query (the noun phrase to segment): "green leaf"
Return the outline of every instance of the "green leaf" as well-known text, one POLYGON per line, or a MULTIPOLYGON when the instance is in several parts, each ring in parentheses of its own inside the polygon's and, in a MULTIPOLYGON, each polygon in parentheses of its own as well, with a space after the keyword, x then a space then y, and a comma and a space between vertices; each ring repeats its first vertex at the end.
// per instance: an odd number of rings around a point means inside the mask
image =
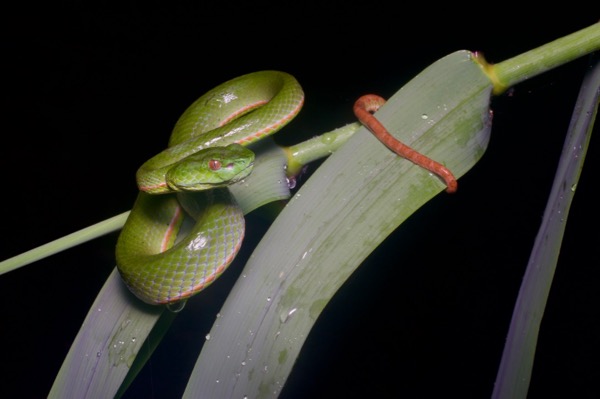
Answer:
POLYGON ((515 306, 507 339, 493 392, 492 398, 526 398, 532 371, 540 327, 556 268, 570 207, 575 194, 597 113, 600 93, 600 64, 597 58, 593 61, 594 67, 589 70, 584 79, 575 108, 544 215, 526 270, 515 306))
MULTIPOLYGON (((324 307, 343 283, 370 253, 411 214, 445 187, 438 177, 395 155, 364 129, 360 129, 349 141, 330 157, 301 188, 278 217, 254 252, 224 305, 197 362, 184 397, 275 397, 284 385, 305 340, 324 307)), ((437 61, 398 91, 376 115, 396 136, 419 151, 443 163, 459 177, 469 170, 483 154, 489 140, 491 121, 488 107, 493 85, 468 51, 459 51, 437 61)))

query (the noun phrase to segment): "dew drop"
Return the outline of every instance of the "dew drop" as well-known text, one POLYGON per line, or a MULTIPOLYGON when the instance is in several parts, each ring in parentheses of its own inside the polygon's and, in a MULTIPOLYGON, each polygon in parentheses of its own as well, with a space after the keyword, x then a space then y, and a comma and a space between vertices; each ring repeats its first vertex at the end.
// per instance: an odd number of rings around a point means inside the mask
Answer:
POLYGON ((428 115, 427 114, 423 114, 422 113, 421 118, 424 120, 428 119, 428 115))
POLYGON ((174 313, 177 313, 183 310, 187 301, 188 300, 183 300, 176 302, 167 304, 166 306, 168 310, 174 313))
POLYGON ((287 178, 287 185, 289 189, 293 189, 296 187, 297 183, 297 181, 295 177, 293 176, 287 178))
POLYGON ((282 312, 280 315, 280 320, 282 323, 286 323, 297 310, 297 308, 293 308, 286 313, 287 312, 282 312))
POLYGON ((326 144, 326 145, 330 144, 335 140, 335 136, 331 134, 326 134, 328 133, 321 135, 321 139, 322 143, 326 144))
POLYGON ((206 334, 205 339, 206 341, 210 340, 211 337, 210 334, 206 334))

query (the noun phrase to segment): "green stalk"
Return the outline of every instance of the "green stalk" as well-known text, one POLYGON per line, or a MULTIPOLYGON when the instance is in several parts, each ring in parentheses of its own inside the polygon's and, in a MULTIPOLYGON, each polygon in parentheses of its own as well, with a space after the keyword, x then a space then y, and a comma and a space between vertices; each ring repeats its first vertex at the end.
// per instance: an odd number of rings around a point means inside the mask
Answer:
POLYGON ((65 250, 120 229, 129 215, 128 211, 115 216, 70 234, 13 257, 0 262, 0 275, 65 250))
POLYGON ((288 159, 288 174, 293 176, 297 174, 303 166, 318 159, 322 158, 332 153, 336 150, 343 144, 361 127, 361 123, 355 122, 336 129, 332 131, 305 141, 299 144, 291 146, 285 149, 288 159))
MULTIPOLYGON (((121 229, 129 214, 129 210, 120 214, 40 246, 0 262, 0 275, 35 262, 99 237, 121 229)), ((283 149, 287 160, 287 166, 288 176, 294 176, 301 170, 304 165, 329 155, 339 148, 360 127, 360 123, 352 123, 295 145, 283 149)), ((238 202, 244 201, 246 196, 257 196, 268 192, 257 189, 250 191, 240 185, 234 189, 238 202)), ((262 204, 254 198, 250 202, 256 207, 274 199, 269 196, 262 204)), ((282 194, 281 199, 287 195, 282 194)))
MULTIPOLYGON (((510 87, 530 78, 590 53, 600 50, 600 22, 500 63, 493 65, 487 63, 481 54, 476 54, 475 60, 480 64, 494 84, 494 94, 500 94, 510 87)), ((128 211, 114 217, 98 223, 4 261, 0 262, 0 275, 93 239, 120 229, 127 217, 128 211)), ((294 175, 306 164, 329 155, 340 147, 360 127, 360 123, 352 123, 285 149, 288 159, 288 175, 294 175)))
POLYGON ((511 87, 523 81, 543 73, 587 54, 600 50, 600 22, 541 46, 509 59, 494 65, 487 64, 479 53, 477 58, 494 83, 494 94, 499 94, 511 87))

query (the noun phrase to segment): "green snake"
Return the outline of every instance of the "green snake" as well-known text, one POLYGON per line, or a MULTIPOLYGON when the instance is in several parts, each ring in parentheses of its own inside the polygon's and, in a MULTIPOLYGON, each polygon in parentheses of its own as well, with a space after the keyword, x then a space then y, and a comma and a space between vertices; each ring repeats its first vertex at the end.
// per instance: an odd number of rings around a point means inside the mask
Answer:
POLYGON ((200 97, 183 113, 176 123, 170 137, 167 149, 145 162, 137 171, 136 178, 140 192, 117 241, 116 252, 117 267, 127 287, 141 300, 150 304, 171 304, 187 299, 207 287, 227 268, 239 251, 244 235, 244 215, 224 186, 243 179, 251 172, 255 155, 246 146, 278 131, 297 115, 303 104, 304 94, 299 84, 291 75, 277 71, 260 71, 235 78, 216 87, 200 97), (196 219, 194 227, 183 239, 176 239, 185 213, 183 209, 196 219))

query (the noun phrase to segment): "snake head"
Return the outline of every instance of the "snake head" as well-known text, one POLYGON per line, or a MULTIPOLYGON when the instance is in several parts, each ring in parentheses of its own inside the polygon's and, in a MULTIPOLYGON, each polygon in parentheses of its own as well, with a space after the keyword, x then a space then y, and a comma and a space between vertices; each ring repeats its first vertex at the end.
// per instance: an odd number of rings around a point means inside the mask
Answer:
POLYGON ((255 156, 252 151, 238 144, 231 144, 227 146, 207 148, 185 158, 174 165, 166 174, 166 180, 169 187, 174 191, 199 191, 229 185, 245 178, 251 173, 255 156))

